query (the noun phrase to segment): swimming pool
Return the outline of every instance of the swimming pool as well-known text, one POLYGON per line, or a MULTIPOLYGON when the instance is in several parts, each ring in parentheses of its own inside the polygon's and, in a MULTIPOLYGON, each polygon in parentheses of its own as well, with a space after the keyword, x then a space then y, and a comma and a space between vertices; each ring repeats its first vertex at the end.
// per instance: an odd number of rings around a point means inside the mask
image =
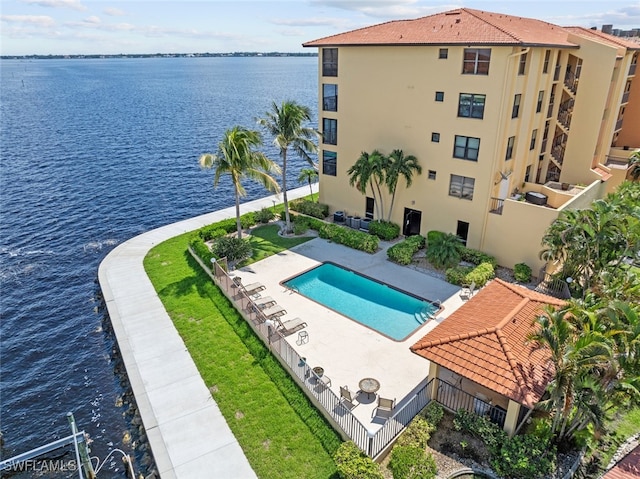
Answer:
POLYGON ((416 330, 439 309, 431 303, 417 298, 394 288, 361 275, 355 272, 328 262, 282 283, 303 295, 395 340, 402 340, 416 330))

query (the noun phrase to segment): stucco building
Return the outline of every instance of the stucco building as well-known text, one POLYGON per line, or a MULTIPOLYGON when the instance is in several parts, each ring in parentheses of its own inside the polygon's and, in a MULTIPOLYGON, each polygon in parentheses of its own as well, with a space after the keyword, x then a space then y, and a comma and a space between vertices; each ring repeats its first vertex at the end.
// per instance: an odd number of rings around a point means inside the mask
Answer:
MULTIPOLYGON (((582 27, 562 27, 537 20, 462 8, 413 20, 393 21, 311 41, 303 46, 319 48, 319 128, 323 134, 320 158, 320 201, 351 216, 374 217, 373 195, 363 195, 349 183, 348 170, 363 152, 400 150, 416 157, 423 170, 408 189, 400 179, 391 220, 402 225, 404 235, 437 230, 459 234, 468 246, 496 256, 500 264, 509 267, 525 261, 537 275, 543 265, 539 257, 541 235, 564 208, 583 208, 613 189, 626 177, 629 155, 640 146, 640 80, 635 80, 640 44, 582 27)), ((383 193, 384 210, 389 208, 390 196, 383 193)))

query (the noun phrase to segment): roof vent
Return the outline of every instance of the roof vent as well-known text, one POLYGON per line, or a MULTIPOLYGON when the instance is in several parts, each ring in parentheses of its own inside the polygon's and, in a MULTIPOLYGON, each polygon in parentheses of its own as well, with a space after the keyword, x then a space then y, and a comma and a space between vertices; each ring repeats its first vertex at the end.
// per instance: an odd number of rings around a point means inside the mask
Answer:
POLYGON ((457 24, 460 23, 460 19, 459 18, 455 20, 456 25, 457 24))
POLYGON ((460 15, 461 11, 459 10, 451 10, 453 11, 449 11, 445 12, 445 15, 460 15))

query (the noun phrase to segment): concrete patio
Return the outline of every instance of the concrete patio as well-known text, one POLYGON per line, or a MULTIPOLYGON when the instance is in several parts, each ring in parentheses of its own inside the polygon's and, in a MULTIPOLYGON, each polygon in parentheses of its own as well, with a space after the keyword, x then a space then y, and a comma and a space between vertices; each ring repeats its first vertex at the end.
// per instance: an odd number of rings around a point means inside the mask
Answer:
MULTIPOLYGON (((241 277, 244 284, 259 282, 267 287, 260 295, 271 297, 288 311, 281 321, 301 317, 307 324, 308 341, 301 342, 297 332, 286 339, 311 367, 322 366, 326 374, 331 380, 331 389, 339 396, 341 386, 347 386, 354 393, 358 391, 361 378, 372 377, 380 382, 379 396, 398 400, 396 408, 402 407, 402 400, 425 384, 430 362, 412 353, 408 348, 463 304, 458 294, 459 288, 420 271, 398 265, 387 260, 386 250, 391 244, 381 242, 381 249, 372 255, 316 238, 306 243, 235 271, 231 275, 241 277), (334 311, 284 287, 281 282, 327 261, 333 262, 430 301, 438 301, 444 306, 435 319, 427 321, 404 340, 395 341, 334 311)), ((352 413, 374 434, 384 423, 384 417, 372 418, 376 403, 376 395, 359 393, 352 413)))

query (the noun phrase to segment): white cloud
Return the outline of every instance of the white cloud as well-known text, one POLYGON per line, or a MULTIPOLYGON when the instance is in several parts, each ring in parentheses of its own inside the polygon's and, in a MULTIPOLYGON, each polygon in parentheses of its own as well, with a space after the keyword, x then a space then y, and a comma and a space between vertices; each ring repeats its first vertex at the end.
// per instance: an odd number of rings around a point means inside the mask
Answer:
POLYGON ((54 26, 56 22, 52 17, 48 16, 22 15, 0 15, 0 21, 15 24, 21 24, 34 25, 42 27, 50 27, 54 26))
POLYGON ((79 0, 20 0, 23 2, 29 4, 37 5, 45 7, 60 8, 68 8, 81 11, 87 10, 87 7, 81 4, 79 0))
POLYGON ((294 27, 326 26, 337 27, 347 25, 348 20, 344 18, 332 17, 334 18, 326 17, 310 17, 312 18, 282 19, 273 19, 269 21, 272 23, 278 25, 294 27))
POLYGON ((85 23, 94 24, 99 24, 101 23, 101 19, 99 17, 95 16, 89 16, 91 17, 87 17, 84 21, 85 23))
POLYGON ((590 13, 579 15, 555 16, 545 18, 549 22, 565 26, 581 26, 590 27, 595 26, 600 28, 603 24, 613 24, 614 28, 628 29, 637 28, 640 24, 640 3, 612 10, 602 12, 590 13))
POLYGON ((105 8, 103 11, 104 14, 110 16, 124 16, 125 14, 126 13, 122 10, 117 8, 113 8, 109 7, 111 8, 105 8))

